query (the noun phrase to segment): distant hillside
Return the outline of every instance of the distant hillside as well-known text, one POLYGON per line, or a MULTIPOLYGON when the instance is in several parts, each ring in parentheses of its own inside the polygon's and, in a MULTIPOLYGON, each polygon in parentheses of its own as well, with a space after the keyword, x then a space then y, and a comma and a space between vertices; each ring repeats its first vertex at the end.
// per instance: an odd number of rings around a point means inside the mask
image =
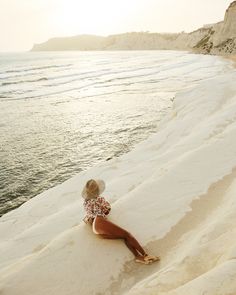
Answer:
POLYGON ((73 50, 148 50, 161 49, 190 50, 199 40, 205 36, 205 30, 200 29, 191 34, 183 33, 172 33, 162 34, 158 33, 138 32, 134 32, 108 36, 109 37, 104 37, 88 35, 83 35, 71 37, 62 38, 55 38, 51 39, 44 43, 40 44, 35 44, 32 49, 32 51, 50 51, 73 50))
POLYGON ((192 50, 196 52, 208 54, 236 54, 236 1, 233 1, 226 11, 224 20, 215 24, 206 25, 199 29, 190 33, 180 32, 182 33, 165 33, 133 32, 108 36, 109 37, 105 37, 90 35, 82 35, 71 37, 52 38, 43 43, 34 45, 31 51, 52 51, 75 50, 156 50, 192 50))
POLYGON ((39 44, 35 44, 32 49, 32 51, 51 51, 72 50, 98 50, 102 49, 103 44, 105 37, 90 35, 79 35, 79 36, 55 38, 49 39, 47 42, 39 44))

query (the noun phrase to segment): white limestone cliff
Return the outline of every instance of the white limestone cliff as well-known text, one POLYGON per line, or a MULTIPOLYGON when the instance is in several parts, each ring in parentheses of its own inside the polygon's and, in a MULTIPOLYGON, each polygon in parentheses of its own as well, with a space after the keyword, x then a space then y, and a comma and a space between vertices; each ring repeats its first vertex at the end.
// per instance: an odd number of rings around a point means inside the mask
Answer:
MULTIPOLYGON (((31 199, 18 208, 2 216, 0 220, 0 295, 160 295, 236 295, 236 187, 236 94, 236 71, 230 67, 212 77, 201 81, 197 84, 179 92, 175 97, 172 110, 160 123, 158 132, 136 145, 132 151, 119 157, 98 164, 55 187, 31 199), (93 234, 90 226, 82 222, 84 212, 82 204, 81 191, 86 181, 91 178, 103 178, 106 182, 106 189, 103 196, 113 205, 108 219, 132 233, 150 254, 160 255, 161 261, 152 265, 137 265, 132 254, 124 245, 123 241, 102 239, 93 234)), ((201 68, 206 68, 207 64, 201 61, 203 57, 212 60, 212 67, 219 57, 193 55, 199 62, 199 77, 204 77, 201 68)), ((188 65, 189 72, 193 70, 191 61, 188 65)))
POLYGON ((225 16, 223 21, 215 24, 210 27, 210 30, 194 47, 195 50, 201 53, 221 54, 224 55, 236 54, 236 1, 233 1, 229 6, 225 13, 225 16))

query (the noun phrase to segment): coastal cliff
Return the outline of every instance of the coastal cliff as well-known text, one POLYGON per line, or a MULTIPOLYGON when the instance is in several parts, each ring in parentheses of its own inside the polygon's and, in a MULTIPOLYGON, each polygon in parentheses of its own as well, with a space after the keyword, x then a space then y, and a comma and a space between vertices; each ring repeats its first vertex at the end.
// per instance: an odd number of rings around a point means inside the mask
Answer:
POLYGON ((53 38, 43 43, 34 45, 31 51, 50 51, 73 50, 154 50, 188 50, 199 53, 208 54, 216 54, 227 55, 236 54, 236 1, 233 1, 226 10, 224 20, 215 24, 206 25, 192 32, 188 33, 183 32, 177 33, 160 33, 138 32, 132 32, 121 34, 111 35, 106 37, 90 35, 82 35, 70 37, 53 38))
POLYGON ((225 55, 236 54, 236 1, 234 1, 229 6, 225 13, 224 21, 215 24, 211 26, 205 36, 195 45, 193 49, 198 52, 203 53, 220 54, 225 55))
POLYGON ((202 39, 209 30, 204 29, 200 29, 189 34, 184 32, 178 33, 164 33, 166 34, 143 32, 131 32, 122 34, 112 35, 106 37, 85 35, 70 37, 62 38, 54 38, 50 39, 46 42, 41 44, 35 44, 31 51, 49 51, 72 50, 190 50, 198 42, 202 39))

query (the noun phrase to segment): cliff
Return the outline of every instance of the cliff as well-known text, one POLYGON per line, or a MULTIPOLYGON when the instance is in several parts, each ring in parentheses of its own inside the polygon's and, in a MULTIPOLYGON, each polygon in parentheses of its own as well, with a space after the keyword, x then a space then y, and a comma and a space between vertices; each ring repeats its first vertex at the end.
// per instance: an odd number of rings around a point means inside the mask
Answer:
POLYGON ((232 54, 236 54, 236 0, 230 4, 230 5, 226 11, 225 16, 223 21, 212 25, 208 33, 195 45, 193 49, 198 52, 202 53, 221 54, 226 55, 232 54))
POLYGON ((224 20, 215 24, 206 25, 199 29, 190 33, 180 32, 182 33, 164 33, 166 34, 143 32, 134 32, 103 37, 90 35, 84 35, 62 38, 54 38, 40 44, 35 44, 32 49, 32 51, 71 50, 159 50, 192 50, 196 52, 207 54, 236 54, 236 1, 233 1, 226 11, 224 20))
MULTIPOLYGON (((81 172, 65 182, 44 192, 25 202, 22 206, 3 215, 0 220, 0 295, 151 295, 236 295, 236 156, 235 158, 236 142, 236 71, 230 68, 222 73, 215 73, 213 77, 204 78, 202 69, 207 66, 202 56, 194 56, 199 62, 199 69, 193 68, 191 62, 186 65, 188 71, 195 69, 199 75, 198 83, 177 93, 169 114, 160 122, 158 132, 138 144, 129 153, 98 164, 81 172), (90 226, 82 221, 84 214, 81 192, 87 180, 93 178, 103 178, 107 184, 103 195, 113 206, 108 220, 132 233, 149 254, 161 256, 161 261, 152 265, 140 265, 135 262, 133 256, 121 240, 104 239, 94 235, 90 226)), ((180 65, 180 61, 176 62, 176 70, 180 75, 187 74, 180 65)), ((203 56, 218 63, 216 57, 203 56)), ((224 62, 219 57, 218 62, 224 62)))
POLYGON ((205 25, 201 28, 192 32, 188 33, 183 32, 179 33, 165 33, 133 32, 108 36, 108 37, 95 36, 91 35, 81 35, 72 37, 60 38, 54 38, 40 44, 35 44, 32 49, 32 51, 43 51, 78 50, 166 50, 192 50, 195 52, 207 54, 236 54, 236 1, 233 1, 226 11, 224 20, 215 24, 205 25))
POLYGON ((122 34, 112 35, 107 37, 93 36, 86 35, 63 38, 55 38, 51 39, 46 42, 41 44, 37 44, 33 46, 32 51, 44 51, 77 50, 166 50, 190 50, 199 40, 205 36, 205 31, 209 31, 206 29, 201 29, 189 34, 184 32, 178 33, 168 33, 162 34, 158 33, 138 32, 131 32, 122 34))

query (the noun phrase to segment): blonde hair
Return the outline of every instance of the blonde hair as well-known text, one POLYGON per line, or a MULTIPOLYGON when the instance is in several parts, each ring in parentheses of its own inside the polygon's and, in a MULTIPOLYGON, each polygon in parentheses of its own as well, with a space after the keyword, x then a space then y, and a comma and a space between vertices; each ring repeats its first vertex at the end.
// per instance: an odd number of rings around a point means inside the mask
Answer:
POLYGON ((91 179, 87 181, 86 185, 86 189, 87 197, 86 199, 93 199, 93 198, 95 199, 99 194, 99 187, 97 183, 94 179, 91 179))

